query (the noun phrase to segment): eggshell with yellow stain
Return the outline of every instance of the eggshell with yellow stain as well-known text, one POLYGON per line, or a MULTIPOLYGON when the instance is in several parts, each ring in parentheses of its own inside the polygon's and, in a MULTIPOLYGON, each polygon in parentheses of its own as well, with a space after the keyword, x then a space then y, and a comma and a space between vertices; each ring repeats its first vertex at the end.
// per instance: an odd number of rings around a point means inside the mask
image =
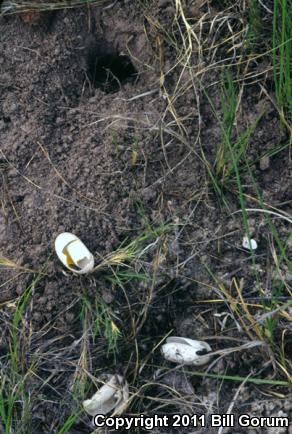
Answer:
POLYGON ((74 273, 81 274, 89 273, 94 267, 94 258, 92 254, 81 240, 77 236, 69 232, 65 232, 58 235, 55 241, 55 250, 60 260, 68 269, 74 273))

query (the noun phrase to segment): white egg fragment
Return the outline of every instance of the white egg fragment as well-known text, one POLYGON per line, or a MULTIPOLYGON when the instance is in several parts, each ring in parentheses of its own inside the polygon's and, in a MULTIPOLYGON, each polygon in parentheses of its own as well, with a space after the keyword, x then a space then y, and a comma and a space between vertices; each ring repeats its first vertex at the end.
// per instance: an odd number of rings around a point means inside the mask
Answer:
POLYGON ((105 415, 109 413, 113 413, 113 415, 119 415, 123 413, 127 407, 128 403, 129 395, 129 390, 127 382, 125 382, 122 376, 118 375, 114 375, 110 377, 109 381, 102 386, 90 399, 83 401, 83 406, 85 411, 92 416, 94 416, 98 414, 105 415))
POLYGON ((205 342, 190 339, 181 337, 169 337, 164 345, 162 345, 161 350, 162 354, 166 360, 180 364, 200 366, 208 363, 211 357, 205 352, 211 352, 212 350, 209 344, 205 342))
POLYGON ((246 236, 244 236, 243 239, 242 244, 243 248, 250 250, 256 250, 258 246, 258 245, 255 239, 249 238, 246 236))
POLYGON ((78 237, 73 234, 68 232, 65 232, 58 235, 55 241, 55 250, 61 262, 71 271, 78 274, 84 274, 90 272, 94 267, 94 257, 88 249, 84 244, 78 237))

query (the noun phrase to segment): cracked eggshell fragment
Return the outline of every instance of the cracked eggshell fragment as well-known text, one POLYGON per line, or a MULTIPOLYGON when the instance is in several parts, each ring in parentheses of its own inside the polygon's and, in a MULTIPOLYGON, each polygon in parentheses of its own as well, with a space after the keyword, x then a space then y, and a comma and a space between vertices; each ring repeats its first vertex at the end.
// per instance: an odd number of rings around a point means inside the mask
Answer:
POLYGON ((84 244, 78 237, 73 234, 68 232, 65 232, 58 235, 55 241, 55 250, 61 262, 71 271, 78 274, 84 274, 90 272, 94 267, 94 257, 88 249, 84 244))
POLYGON ((128 385, 120 375, 114 375, 110 377, 109 381, 102 386, 90 399, 83 401, 83 406, 85 411, 92 416, 99 414, 105 415, 109 413, 113 412, 113 415, 118 415, 122 414, 125 410, 128 404, 129 392, 128 385))
POLYGON ((180 364, 200 366, 208 363, 211 357, 206 354, 200 354, 202 351, 207 352, 213 351, 208 343, 204 342, 181 337, 169 337, 164 345, 162 345, 161 350, 162 354, 166 360, 180 364))
POLYGON ((250 238, 250 239, 246 236, 243 237, 242 245, 244 249, 252 250, 256 250, 258 246, 258 245, 255 239, 250 238))

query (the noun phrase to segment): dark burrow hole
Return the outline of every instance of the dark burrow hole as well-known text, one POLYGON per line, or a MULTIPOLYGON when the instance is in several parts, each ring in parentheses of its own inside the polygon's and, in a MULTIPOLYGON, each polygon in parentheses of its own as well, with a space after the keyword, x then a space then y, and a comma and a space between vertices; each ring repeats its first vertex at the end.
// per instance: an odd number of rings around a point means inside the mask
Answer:
POLYGON ((133 82, 137 79, 138 75, 137 71, 128 56, 114 53, 107 54, 90 54, 88 61, 88 71, 93 87, 102 89, 105 93, 113 93, 119 91, 123 83, 133 82))

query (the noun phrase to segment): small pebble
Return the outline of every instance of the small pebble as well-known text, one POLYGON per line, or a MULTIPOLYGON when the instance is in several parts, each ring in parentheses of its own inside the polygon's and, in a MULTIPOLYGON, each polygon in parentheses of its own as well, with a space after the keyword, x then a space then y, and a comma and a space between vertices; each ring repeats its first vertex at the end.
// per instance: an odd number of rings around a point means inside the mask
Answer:
POLYGON ((66 312, 65 317, 67 322, 71 323, 73 322, 75 317, 74 313, 70 312, 66 312))
POLYGON ((263 171, 267 170, 268 168, 269 170, 270 164, 270 158, 269 156, 265 156, 260 159, 260 169, 263 171))
POLYGON ((42 316, 40 312, 34 312, 33 316, 33 320, 37 322, 40 322, 42 320, 42 316))

